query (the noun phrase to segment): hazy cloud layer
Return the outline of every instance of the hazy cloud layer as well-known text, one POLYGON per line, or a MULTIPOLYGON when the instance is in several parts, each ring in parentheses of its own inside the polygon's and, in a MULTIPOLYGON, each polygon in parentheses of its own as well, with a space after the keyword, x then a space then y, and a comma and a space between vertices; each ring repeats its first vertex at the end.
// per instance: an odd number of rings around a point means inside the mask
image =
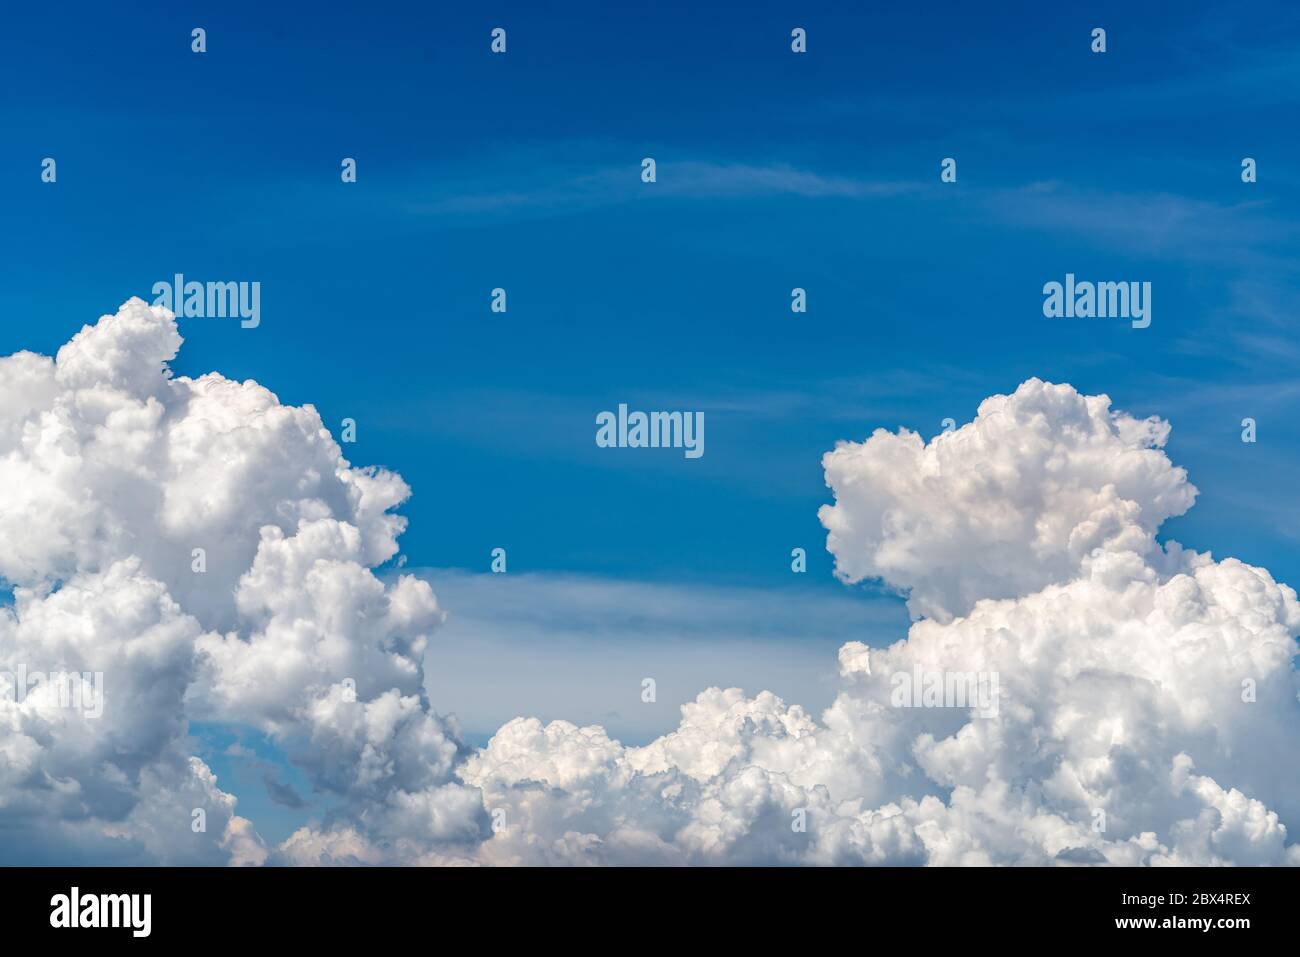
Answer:
POLYGON ((454 712, 475 741, 481 743, 507 718, 521 713, 582 724, 597 723, 624 742, 644 743, 678 726, 680 707, 710 683, 766 689, 820 710, 831 703, 837 690, 835 650, 850 636, 876 646, 890 643, 906 625, 906 611, 893 599, 798 585, 813 575, 791 576, 792 584, 785 588, 621 581, 577 575, 514 572, 499 574, 413 569, 431 584, 449 615, 437 633, 436 650, 426 661, 425 687, 440 710, 454 712), (653 704, 640 700, 641 681, 653 675, 658 690, 653 704))

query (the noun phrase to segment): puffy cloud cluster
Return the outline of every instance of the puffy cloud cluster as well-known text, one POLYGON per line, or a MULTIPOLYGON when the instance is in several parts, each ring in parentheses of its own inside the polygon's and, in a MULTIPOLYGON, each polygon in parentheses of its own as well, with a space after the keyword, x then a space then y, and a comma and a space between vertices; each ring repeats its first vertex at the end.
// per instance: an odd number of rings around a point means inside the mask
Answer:
POLYGON ((391 512, 410 492, 396 474, 349 466, 312 407, 284 407, 272 393, 253 382, 236 383, 214 373, 194 379, 172 376, 167 366, 182 343, 172 314, 134 299, 74 336, 53 359, 24 352, 0 360, 0 576, 14 588, 15 602, 0 614, 0 666, 7 671, 103 673, 103 713, 99 717, 41 694, 10 693, 0 707, 0 816, 43 826, 52 840, 109 842, 144 860, 257 863, 269 853, 202 762, 187 754, 188 719, 258 727, 298 758, 318 790, 339 797, 344 822, 379 840, 477 840, 486 829, 479 797, 451 774, 462 749, 455 727, 432 712, 423 696, 422 664, 428 637, 443 616, 428 585, 408 576, 386 585, 372 570, 394 555, 405 521, 391 512), (206 813, 206 831, 191 827, 195 808, 206 813))
POLYGON ((894 435, 880 428, 864 443, 841 443, 823 459, 827 480, 838 501, 820 511, 839 577, 851 583, 874 577, 908 593, 912 614, 945 620, 968 612, 980 598, 1016 597, 1074 577, 1096 549, 1149 555, 1156 551, 1155 530, 1166 518, 1182 514, 1192 505, 1197 491, 1162 451, 1170 426, 1154 417, 1142 421, 1112 410, 1107 396, 1083 396, 1069 386, 1028 380, 1014 394, 986 398, 973 422, 926 441, 904 428, 894 435))
POLYGON ((139 560, 129 557, 101 570, 75 573, 65 583, 15 588, 13 605, 0 612, 0 664, 5 695, 0 698, 0 822, 14 834, 4 844, 9 863, 43 860, 47 845, 67 845, 63 855, 46 863, 80 860, 80 855, 102 853, 113 859, 178 863, 260 863, 266 856, 248 822, 234 814, 235 799, 221 791, 206 764, 185 752, 184 694, 193 676, 193 648, 200 629, 194 619, 184 614, 159 582, 142 575, 139 560), (193 808, 204 809, 206 832, 195 832, 191 827, 193 808), (44 676, 39 683, 28 682, 33 673, 44 676))
POLYGON ((461 771, 507 822, 482 852, 489 860, 535 862, 1015 864, 1300 864, 1287 828, 1300 826, 1300 709, 1293 660, 1300 615, 1295 593, 1261 569, 1155 542, 1160 522, 1189 508, 1196 491, 1161 451, 1169 426, 1111 411, 1108 399, 1031 379, 1013 394, 987 399, 972 423, 927 442, 906 431, 836 448, 823 462, 836 503, 821 512, 842 579, 879 578, 907 593, 916 620, 906 639, 880 650, 849 641, 839 652, 843 690, 818 721, 771 695, 709 689, 684 710, 680 728, 643 748, 622 748, 597 729, 519 719, 509 724, 461 771), (922 695, 930 678, 988 694, 987 699, 922 695))
POLYGON ((1261 569, 1156 542, 1160 522, 1189 508, 1196 492, 1162 450, 1169 426, 1111 411, 1109 399, 1034 380, 982 404, 975 421, 927 442, 906 431, 839 446, 823 462, 836 503, 821 510, 839 575, 849 583, 875 577, 906 593, 916 619, 907 636, 886 649, 849 642, 840 651, 841 693, 819 717, 769 694, 710 688, 684 708, 679 728, 643 747, 626 747, 599 728, 517 717, 476 752, 464 745, 453 719, 437 715, 423 689, 424 660, 443 614, 426 582, 375 572, 396 553, 406 486, 396 474, 349 465, 311 407, 287 408, 257 383, 171 376, 167 366, 181 344, 171 313, 132 300, 47 358, 23 352, 0 360, 0 574, 15 596, 0 612, 0 670, 104 672, 102 716, 67 707, 49 687, 0 697, 0 833, 11 859, 321 864, 411 863, 1194 864, 1300 863, 1290 829, 1300 826, 1300 705, 1292 662, 1300 615, 1295 593, 1261 569), (336 807, 328 819, 268 848, 189 745, 190 719, 254 727, 271 737, 336 807), (932 699, 920 688, 937 675, 940 685, 968 677, 984 698, 932 699), (207 830, 191 829, 193 809, 205 809, 207 830), (9 837, 40 833, 43 846, 9 837))

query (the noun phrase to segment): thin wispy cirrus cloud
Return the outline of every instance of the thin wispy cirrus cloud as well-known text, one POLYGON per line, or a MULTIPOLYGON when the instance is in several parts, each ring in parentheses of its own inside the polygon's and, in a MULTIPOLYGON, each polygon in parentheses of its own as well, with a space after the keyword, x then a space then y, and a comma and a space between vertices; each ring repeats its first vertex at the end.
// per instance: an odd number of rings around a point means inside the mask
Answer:
POLYGON ((1300 235, 1294 219, 1274 214, 1275 204, 1267 200, 1249 199, 1226 203, 1167 193, 1098 191, 1069 186, 1046 180, 1014 188, 979 191, 985 210, 1012 225, 1087 237, 1112 248, 1151 259, 1204 264, 1263 267, 1291 264, 1280 250, 1300 235))
POLYGON ((454 177, 439 184, 433 197, 412 202, 409 197, 427 192, 421 189, 403 190, 409 212, 418 215, 544 213, 572 213, 600 206, 640 201, 656 196, 704 199, 732 199, 774 196, 812 198, 867 199, 893 197, 921 190, 919 182, 871 180, 817 172, 784 162, 762 164, 677 158, 680 154, 661 154, 652 194, 642 188, 639 159, 631 165, 605 166, 584 172, 542 161, 532 166, 526 158, 520 160, 513 177, 521 182, 519 190, 481 189, 481 173, 469 181, 454 177))
MULTIPOLYGON (((409 197, 431 192, 417 185, 401 191, 405 213, 436 219, 486 215, 490 217, 574 216, 599 208, 658 199, 701 202, 795 198, 840 203, 894 203, 933 214, 1000 224, 1003 229, 1069 236, 1111 253, 1118 249, 1143 262, 1171 264, 1186 270, 1212 269, 1233 292, 1233 300, 1211 308, 1210 317, 1228 313, 1227 331, 1245 361, 1277 356, 1276 337, 1258 331, 1255 325, 1277 315, 1290 316, 1289 303, 1298 278, 1290 249, 1297 237, 1296 225, 1269 199, 1248 198, 1226 201, 1140 188, 1119 191, 1038 179, 1019 183, 964 182, 957 198, 916 180, 864 177, 806 167, 779 160, 762 165, 712 160, 661 158, 657 183, 641 184, 634 162, 581 173, 539 157, 535 164, 523 159, 516 171, 498 170, 490 191, 480 189, 481 171, 461 177, 451 170, 440 173, 431 199, 411 202, 409 197), (519 188, 501 191, 496 184, 514 178, 519 188)), ((1197 335, 1187 335, 1181 347, 1195 354, 1202 346, 1197 335)))

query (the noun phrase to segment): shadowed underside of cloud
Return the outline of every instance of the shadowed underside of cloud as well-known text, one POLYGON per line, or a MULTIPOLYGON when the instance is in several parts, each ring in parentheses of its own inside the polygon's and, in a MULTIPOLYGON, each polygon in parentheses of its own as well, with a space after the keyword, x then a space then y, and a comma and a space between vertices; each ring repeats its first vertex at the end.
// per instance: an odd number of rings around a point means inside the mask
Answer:
POLYGON ((374 574, 397 553, 407 487, 394 473, 350 466, 311 407, 288 408, 257 383, 169 374, 180 340, 172 314, 133 299, 48 357, 23 352, 0 360, 0 576, 14 588, 14 603, 0 611, 0 669, 105 673, 103 716, 65 706, 47 686, 0 696, 0 831, 47 833, 49 848, 85 847, 102 859, 194 863, 719 863, 1088 864, 1297 863, 1287 830, 1300 820, 1297 680, 1292 665, 1300 613, 1294 592, 1261 569, 1157 542, 1160 522, 1190 508, 1196 491, 1162 451, 1169 426, 1112 411, 1109 399, 1034 380, 983 403, 975 420, 928 443, 906 430, 840 445, 823 460, 834 502, 820 513, 842 580, 879 579, 907 596, 915 618, 906 637, 881 650, 851 640, 838 651, 839 694, 818 718, 770 693, 711 688, 683 707, 679 726, 642 747, 626 747, 597 726, 517 717, 476 751, 425 692, 425 666, 437 669, 442 612, 427 581, 374 574), (254 727, 275 739, 338 810, 269 848, 204 763, 187 752, 190 719, 254 727), (979 706, 901 706, 899 686, 930 676, 992 676, 996 695, 979 706))

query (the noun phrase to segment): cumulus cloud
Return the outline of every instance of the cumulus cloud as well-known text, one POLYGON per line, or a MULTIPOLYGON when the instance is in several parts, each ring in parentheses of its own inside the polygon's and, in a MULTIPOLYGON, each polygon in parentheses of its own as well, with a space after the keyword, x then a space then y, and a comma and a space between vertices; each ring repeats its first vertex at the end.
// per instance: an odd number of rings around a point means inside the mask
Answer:
POLYGON ((167 365, 182 343, 172 313, 134 299, 75 335, 53 359, 24 352, 0 360, 0 482, 6 490, 0 516, 0 576, 14 588, 15 601, 0 615, 0 650, 6 670, 103 672, 104 706, 100 718, 49 700, 50 696, 13 693, 0 706, 0 811, 53 827, 75 827, 160 860, 257 863, 269 853, 205 766, 187 754, 188 719, 256 726, 298 758, 317 790, 339 797, 343 819, 360 821, 379 839, 395 831, 432 839, 478 839, 485 819, 476 794, 450 773, 463 748, 454 725, 433 713, 423 695, 422 666, 428 636, 443 616, 428 585, 408 576, 386 585, 372 571, 395 554, 404 521, 390 511, 410 493, 398 475, 349 466, 312 407, 287 407, 256 382, 233 382, 213 372, 195 379, 172 376, 167 365), (191 827, 195 808, 206 813, 206 831, 191 827))
POLYGON ((110 853, 132 859, 179 863, 259 863, 266 857, 248 822, 235 815, 235 800, 218 789, 215 778, 202 761, 185 753, 184 694, 194 674, 193 648, 200 630, 193 618, 185 615, 160 582, 145 575, 137 559, 127 557, 100 571, 77 572, 69 580, 15 588, 13 604, 0 613, 0 814, 6 826, 28 831, 25 839, 6 845, 13 864, 39 854, 31 841, 129 845, 110 853), (205 831, 195 831, 191 812, 202 809, 205 831))
POLYGON ((994 396, 981 403, 975 421, 926 441, 904 428, 895 434, 879 428, 865 443, 841 443, 823 458, 827 481, 838 501, 820 510, 838 575, 848 583, 876 577, 908 594, 912 614, 945 620, 968 612, 978 599, 1015 597, 1073 577, 1096 550, 1155 553, 1155 530, 1166 518, 1182 514, 1192 505, 1197 491, 1162 451, 1170 426, 1155 418, 1140 420, 1111 410, 1108 396, 1083 396, 1069 386, 1028 380, 1014 394, 994 396))
POLYGON ((171 313, 133 299, 48 357, 24 353, 0 359, 0 570, 14 600, 0 609, 0 670, 103 674, 102 715, 67 705, 51 682, 27 689, 0 675, 0 833, 43 838, 0 844, 14 860, 59 859, 75 848, 101 860, 250 864, 781 863, 814 864, 1298 864, 1293 831, 1300 823, 1297 680, 1292 665, 1300 612, 1294 591, 1259 568, 1156 541, 1161 522, 1190 508, 1196 491, 1163 452, 1169 425, 1112 411, 1109 399, 1034 380, 983 403, 973 422, 926 442, 906 430, 841 445, 823 459, 834 502, 820 512, 842 580, 880 579, 906 596, 916 621, 885 649, 847 641, 838 654, 840 693, 816 716, 772 693, 710 688, 684 706, 678 727, 642 747, 626 747, 600 727, 516 717, 476 751, 423 690, 444 613, 426 581, 375 573, 397 554, 407 487, 394 473, 350 465, 311 407, 285 407, 260 384, 169 373, 181 340, 171 313), (333 805, 329 816, 269 848, 189 744, 189 720, 256 728, 277 743, 333 805))
POLYGON ((841 445, 823 460, 836 502, 820 512, 840 577, 850 582, 876 577, 907 594, 916 620, 906 638, 880 650, 850 641, 840 650, 841 693, 818 720, 772 695, 710 689, 684 709, 680 728, 643 748, 622 748, 597 729, 520 719, 507 725, 460 773, 504 811, 505 825, 483 849, 488 860, 542 862, 1013 864, 1253 864, 1298 862, 1287 828, 1300 822, 1300 751, 1293 737, 1300 713, 1292 661, 1300 618, 1295 592, 1262 569, 1156 542, 1159 523, 1190 508, 1196 491, 1162 451, 1170 427, 1111 410, 1110 399, 1031 379, 1012 394, 986 399, 974 421, 927 443, 914 434, 878 431, 864 443, 841 445), (919 693, 928 678, 991 686, 994 708, 919 693))

